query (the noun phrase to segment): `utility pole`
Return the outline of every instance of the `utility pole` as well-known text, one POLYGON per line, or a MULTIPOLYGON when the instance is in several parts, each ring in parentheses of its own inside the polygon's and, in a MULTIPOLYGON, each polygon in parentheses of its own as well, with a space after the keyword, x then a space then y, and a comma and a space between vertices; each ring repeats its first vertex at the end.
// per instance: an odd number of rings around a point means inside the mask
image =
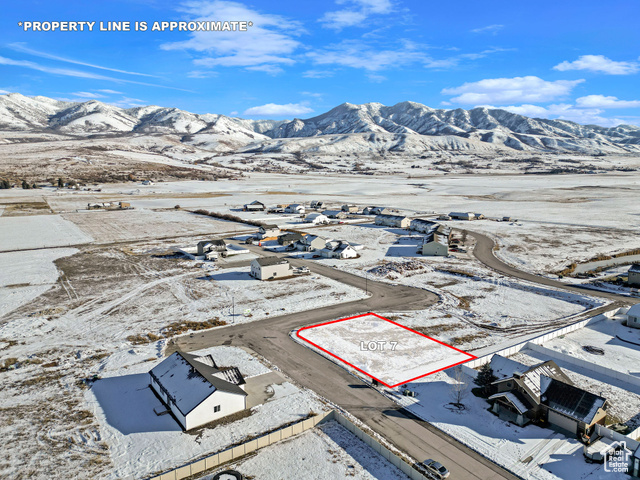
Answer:
POLYGON ((368 272, 365 271, 365 287, 366 293, 368 296, 368 272))
POLYGON ((233 296, 232 297, 232 317, 235 318, 235 300, 233 296))

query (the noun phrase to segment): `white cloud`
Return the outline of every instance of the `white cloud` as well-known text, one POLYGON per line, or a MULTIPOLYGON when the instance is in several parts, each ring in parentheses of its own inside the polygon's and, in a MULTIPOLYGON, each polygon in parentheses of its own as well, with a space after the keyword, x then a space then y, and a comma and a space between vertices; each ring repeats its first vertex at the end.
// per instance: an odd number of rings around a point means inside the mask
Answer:
POLYGON ((524 104, 516 106, 503 106, 499 107, 487 106, 489 108, 498 108, 509 111, 513 113, 530 117, 565 120, 572 121, 583 125, 590 124, 594 124, 606 127, 611 127, 630 122, 619 118, 612 118, 602 117, 603 110, 595 108, 586 109, 582 108, 577 108, 570 104, 552 104, 545 107, 537 105, 524 104))
POLYGON ((554 100, 568 95, 577 84, 584 82, 584 80, 569 80, 547 81, 535 76, 487 79, 476 82, 470 82, 457 87, 443 89, 441 93, 447 95, 458 95, 449 100, 459 104, 479 105, 486 104, 502 104, 516 102, 545 102, 554 100))
POLYGON ((166 86, 122 79, 76 70, 64 68, 52 67, 43 66, 34 62, 23 60, 15 60, 0 56, 0 65, 9 65, 22 67, 51 74, 73 77, 108 81, 113 82, 134 84, 169 89, 194 93, 192 91, 175 87, 166 86))
POLYGON ((383 76, 384 75, 372 74, 368 74, 367 77, 371 82, 376 83, 381 83, 387 80, 387 77, 383 76))
POLYGON ((108 94, 123 94, 123 92, 113 90, 109 89, 99 89, 96 91, 108 94))
POLYGON ((150 77, 157 77, 153 75, 117 69, 75 60, 43 52, 29 48, 23 43, 13 43, 8 45, 12 50, 40 57, 88 67, 125 74, 150 77))
POLYGON ((8 94, 13 92, 7 91, 9 90, 0 89, 0 94, 8 94))
POLYGON ((306 78, 325 78, 332 77, 335 73, 334 71, 326 70, 308 70, 304 72, 303 72, 302 76, 306 78))
POLYGON ((82 92, 75 92, 70 95, 72 95, 76 97, 85 98, 94 98, 92 99, 99 98, 105 98, 105 96, 103 95, 91 92, 84 92, 80 91, 82 92))
POLYGON ((271 75, 278 75, 284 72, 284 70, 280 67, 276 65, 270 65, 266 64, 264 65, 260 65, 248 67, 245 68, 248 70, 255 71, 259 71, 267 73, 271 75))
POLYGON ((232 111, 231 110, 230 115, 235 116, 236 116, 240 113, 237 111, 232 111))
POLYGON ((497 24, 492 24, 494 25, 489 25, 484 27, 478 28, 471 30, 472 33, 487 33, 491 34, 496 35, 498 31, 505 27, 503 26, 505 25, 497 24))
POLYGON ((319 93, 313 92, 304 91, 299 93, 302 95, 308 96, 312 97, 317 98, 321 98, 325 95, 323 93, 319 93))
POLYGON ((361 68, 370 71, 378 71, 392 66, 397 67, 418 62, 422 63, 430 60, 428 56, 424 54, 419 46, 411 42, 403 41, 402 48, 377 50, 365 43, 355 40, 346 40, 337 44, 331 45, 322 50, 311 52, 306 55, 316 64, 323 65, 333 64, 355 68, 361 68))
POLYGON ((121 108, 130 108, 143 106, 147 105, 145 101, 140 99, 126 97, 122 97, 121 99, 114 101, 104 102, 121 108))
POLYGON ((244 111, 244 115, 253 116, 294 116, 301 115, 313 112, 313 109, 310 108, 302 103, 292 104, 294 103, 280 105, 278 104, 270 103, 261 106, 251 107, 244 111))
POLYGON ((207 55, 194 60, 194 64, 204 67, 224 66, 229 67, 248 67, 290 65, 296 62, 290 57, 295 50, 301 47, 301 43, 293 37, 306 33, 300 23, 278 15, 264 14, 236 2, 217 0, 213 1, 194 1, 183 4, 182 9, 192 21, 206 21, 228 19, 254 22, 246 32, 225 31, 211 32, 191 32, 189 40, 164 44, 160 47, 165 50, 191 50, 207 55))
POLYGON ((623 75, 637 73, 640 69, 640 63, 636 62, 614 61, 602 55, 585 55, 572 62, 565 61, 553 67, 554 70, 562 71, 577 70, 585 70, 615 75, 623 75))
POLYGON ((206 71, 202 70, 194 70, 187 73, 187 77, 192 78, 200 78, 198 79, 207 78, 211 78, 216 77, 218 76, 218 72, 209 70, 206 71))
POLYGON ((362 26, 366 25, 366 20, 371 16, 375 14, 387 14, 392 12, 393 4, 390 0, 337 0, 336 3, 340 5, 348 5, 348 8, 344 9, 325 13, 319 20, 325 28, 330 28, 336 30, 340 30, 346 27, 355 26, 362 26))
POLYGON ((612 108, 636 108, 640 107, 640 100, 619 100, 616 96, 593 95, 590 95, 582 97, 576 99, 576 106, 583 108, 601 108, 605 109, 612 108))

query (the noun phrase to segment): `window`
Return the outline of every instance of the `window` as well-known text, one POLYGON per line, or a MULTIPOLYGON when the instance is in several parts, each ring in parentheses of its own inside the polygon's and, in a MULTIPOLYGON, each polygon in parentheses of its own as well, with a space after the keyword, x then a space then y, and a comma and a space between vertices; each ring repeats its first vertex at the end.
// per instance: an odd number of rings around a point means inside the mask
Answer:
POLYGON ((221 409, 220 405, 216 405, 218 406, 214 406, 214 413, 216 413, 220 411, 221 409))

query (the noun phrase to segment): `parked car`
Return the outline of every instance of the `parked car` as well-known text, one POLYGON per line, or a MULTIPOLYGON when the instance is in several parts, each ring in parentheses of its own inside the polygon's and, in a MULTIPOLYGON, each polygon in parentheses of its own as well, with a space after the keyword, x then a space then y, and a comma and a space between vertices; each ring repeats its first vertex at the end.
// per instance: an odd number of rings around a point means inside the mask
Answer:
POLYGON ((449 477, 450 473, 446 467, 432 459, 428 459, 423 462, 423 466, 430 472, 432 473, 438 478, 443 480, 449 477))

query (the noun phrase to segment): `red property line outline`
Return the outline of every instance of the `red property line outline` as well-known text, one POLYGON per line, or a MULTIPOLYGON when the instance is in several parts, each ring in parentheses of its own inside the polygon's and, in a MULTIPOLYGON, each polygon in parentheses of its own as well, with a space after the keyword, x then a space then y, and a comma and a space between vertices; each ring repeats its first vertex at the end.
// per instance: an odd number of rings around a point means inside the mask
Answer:
POLYGON ((430 375, 438 372, 467 362, 479 358, 474 355, 447 344, 446 343, 418 332, 372 312, 367 313, 345 318, 303 327, 297 330, 296 336, 302 340, 312 345, 323 352, 337 359, 341 362, 384 385, 389 388, 393 388, 430 375), (372 315, 382 320, 386 321, 413 333, 419 335, 458 352, 469 356, 470 358, 441 368, 413 378, 391 385, 384 382, 365 371, 341 358, 337 355, 302 336, 300 333, 304 330, 363 317, 372 315))

